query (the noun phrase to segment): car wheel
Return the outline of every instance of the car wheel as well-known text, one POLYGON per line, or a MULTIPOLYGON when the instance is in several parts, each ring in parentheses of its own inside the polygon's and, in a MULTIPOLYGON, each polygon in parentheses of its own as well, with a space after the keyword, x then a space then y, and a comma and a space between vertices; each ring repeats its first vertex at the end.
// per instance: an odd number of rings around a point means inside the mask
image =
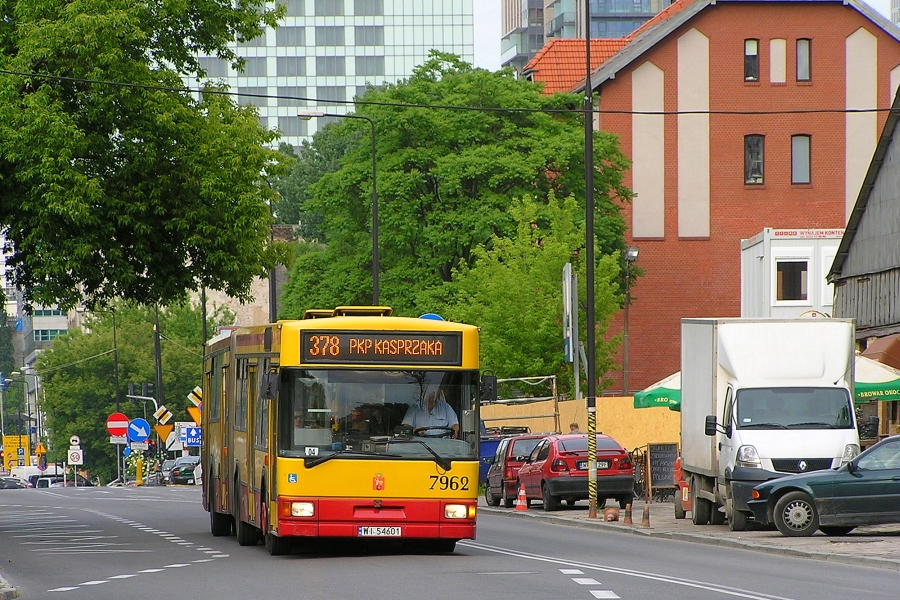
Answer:
POLYGON ((626 510, 627 506, 633 503, 633 498, 632 494, 627 496, 623 496, 618 499, 620 510, 626 510))
POLYGON ((565 500, 567 505, 569 506, 573 506, 577 503, 578 499, 579 498, 566 498, 565 500))
POLYGON ((542 488, 542 493, 543 507, 545 511, 553 511, 558 509, 559 499, 551 494, 547 485, 543 483, 542 488))
POLYGON ((824 534, 828 536, 842 536, 846 535, 856 528, 853 526, 820 526, 819 529, 824 534))
POLYGON ((505 508, 513 508, 515 500, 514 498, 509 498, 507 492, 507 487, 505 481, 501 489, 502 489, 502 501, 505 508))
POLYGON ((485 483, 484 496, 486 503, 490 506, 494 507, 499 506, 501 500, 492 494, 491 488, 489 483, 485 483))
POLYGON ((784 495, 775 505, 774 514, 774 520, 777 528, 783 535, 792 537, 811 536, 818 528, 818 515, 813 501, 806 492, 796 491, 784 495))
POLYGON ((601 510, 605 509, 607 503, 607 499, 605 498, 599 498, 597 503, 597 507, 600 511, 601 510))

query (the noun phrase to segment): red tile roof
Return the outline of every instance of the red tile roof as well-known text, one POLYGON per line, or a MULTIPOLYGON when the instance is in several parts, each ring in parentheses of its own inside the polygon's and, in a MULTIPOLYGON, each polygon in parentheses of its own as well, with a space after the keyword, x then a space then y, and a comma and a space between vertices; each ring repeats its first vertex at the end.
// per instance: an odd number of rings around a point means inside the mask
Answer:
MULTIPOLYGON (((548 95, 559 92, 568 92, 584 82, 586 68, 585 59, 585 40, 581 38, 554 38, 541 49, 523 70, 523 74, 530 77, 533 81, 545 83, 543 93, 548 95)), ((617 39, 591 39, 591 69, 594 70, 621 49, 627 42, 626 38, 617 39)))
POLYGON ((665 21, 684 10, 687 6, 694 2, 694 0, 675 0, 674 2, 658 13, 625 38, 629 43, 635 39, 641 34, 648 30, 665 21))

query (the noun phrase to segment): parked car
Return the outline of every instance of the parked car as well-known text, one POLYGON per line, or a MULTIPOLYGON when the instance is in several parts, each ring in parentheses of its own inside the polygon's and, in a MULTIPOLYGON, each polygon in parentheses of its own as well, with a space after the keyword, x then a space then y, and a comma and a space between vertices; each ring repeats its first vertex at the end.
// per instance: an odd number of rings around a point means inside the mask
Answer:
POLYGON ((841 467, 782 477, 754 486, 749 504, 756 521, 762 524, 774 524, 784 536, 811 536, 817 529, 828 535, 845 535, 858 526, 900 522, 900 436, 892 436, 877 443, 841 467))
POLYGON ((544 436, 533 434, 502 438, 499 442, 493 456, 489 458, 489 467, 487 473, 484 494, 485 501, 491 506, 498 506, 502 503, 507 508, 512 508, 517 496, 516 483, 519 469, 523 464, 534 448, 544 436))
MULTIPOLYGON (((519 470, 516 487, 523 485, 528 506, 532 500, 541 500, 545 511, 551 511, 558 508, 560 500, 565 500, 568 505, 573 505, 579 500, 588 499, 588 434, 549 435, 539 442, 519 470)), ((633 502, 634 470, 630 456, 620 444, 608 435, 596 434, 597 462, 597 494, 598 508, 604 508, 608 498, 616 499, 622 509, 633 502)))
POLYGON ((194 468, 199 464, 200 456, 182 456, 177 459, 169 474, 169 483, 174 484, 195 484, 196 480, 194 472, 194 468))
POLYGON ((17 477, 3 476, 0 479, 0 489, 24 489, 33 487, 30 483, 17 477))
POLYGON ((163 463, 161 468, 162 476, 165 481, 169 481, 169 477, 171 470, 175 465, 176 459, 166 459, 163 463))

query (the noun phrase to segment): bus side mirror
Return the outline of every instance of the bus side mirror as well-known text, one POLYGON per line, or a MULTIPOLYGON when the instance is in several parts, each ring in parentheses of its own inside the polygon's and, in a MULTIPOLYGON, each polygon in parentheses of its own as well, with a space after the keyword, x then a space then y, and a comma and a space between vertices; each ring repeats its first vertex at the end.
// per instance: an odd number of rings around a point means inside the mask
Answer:
POLYGON ((482 402, 494 402, 498 399, 497 384, 497 377, 493 375, 482 375, 480 385, 480 397, 482 402))

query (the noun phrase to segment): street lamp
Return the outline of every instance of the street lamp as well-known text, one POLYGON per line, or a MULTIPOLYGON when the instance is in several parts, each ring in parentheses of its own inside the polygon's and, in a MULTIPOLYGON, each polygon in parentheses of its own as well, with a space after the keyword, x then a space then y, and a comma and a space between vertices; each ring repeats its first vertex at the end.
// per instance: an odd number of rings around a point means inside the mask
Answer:
POLYGON ((373 290, 373 306, 377 306, 379 302, 379 266, 378 243, 378 218, 376 172, 376 130, 374 122, 370 117, 363 115, 330 113, 318 111, 303 111, 297 114, 301 120, 309 120, 315 117, 329 117, 362 119, 368 121, 371 129, 372 186, 371 202, 372 206, 372 268, 373 290))
POLYGON ((639 252, 639 248, 635 246, 627 246, 624 257, 625 263, 625 293, 624 316, 623 345, 623 394, 628 394, 629 350, 629 306, 631 302, 630 285, 630 276, 631 264, 637 259, 639 252))

